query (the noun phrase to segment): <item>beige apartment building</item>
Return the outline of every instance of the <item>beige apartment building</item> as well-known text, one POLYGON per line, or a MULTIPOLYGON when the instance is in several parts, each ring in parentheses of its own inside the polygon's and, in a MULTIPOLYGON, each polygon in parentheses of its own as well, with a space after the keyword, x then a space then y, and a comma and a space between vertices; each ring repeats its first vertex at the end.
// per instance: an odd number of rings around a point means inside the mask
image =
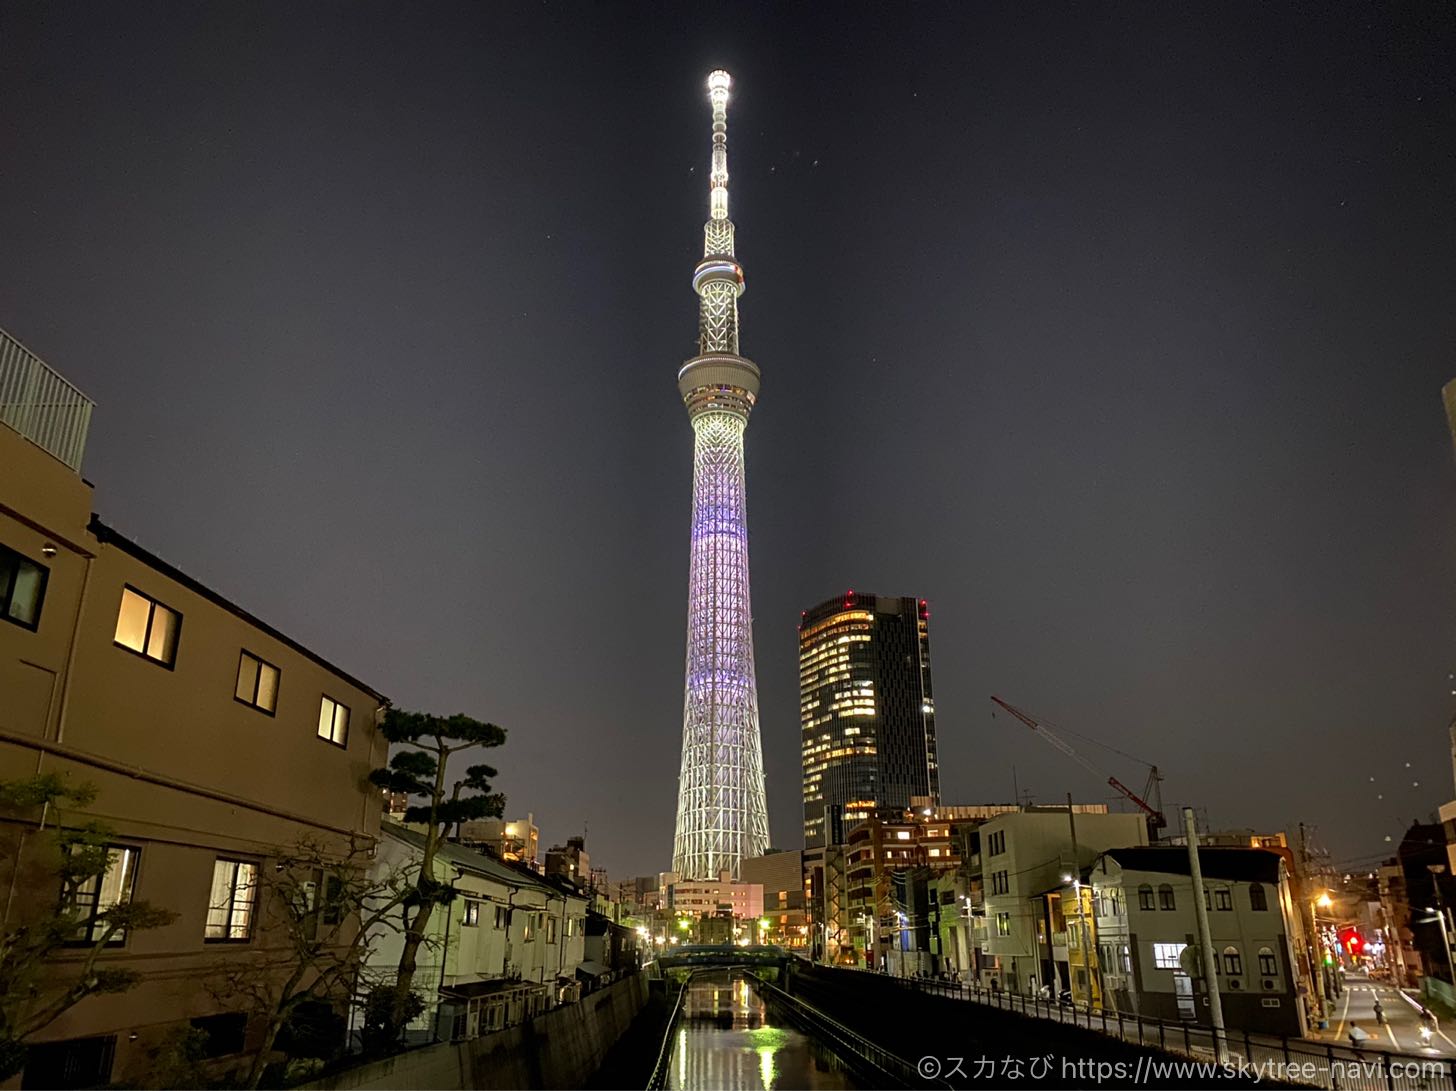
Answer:
MULTIPOLYGON (((311 839, 335 845, 378 834, 380 797, 364 778, 387 758, 387 745, 376 728, 385 697, 92 515, 92 487, 79 473, 91 403, 57 374, 0 330, 0 781, 54 772, 97 790, 84 818, 101 820, 114 835, 113 864, 97 895, 100 905, 127 896, 175 911, 171 925, 127 935, 103 956, 103 963, 140 972, 141 984, 122 994, 86 997, 41 1032, 14 1087, 83 1087, 141 1077, 147 1049, 170 1029, 190 1023, 209 1032, 209 1051, 224 1065, 228 1055, 246 1053, 259 1026, 208 989, 222 964, 243 959, 263 970, 276 944, 258 900, 258 877, 277 849, 311 839)), ((14 874, 37 839, 34 814, 0 813, 7 925, 55 900, 57 890, 30 888, 14 874)))

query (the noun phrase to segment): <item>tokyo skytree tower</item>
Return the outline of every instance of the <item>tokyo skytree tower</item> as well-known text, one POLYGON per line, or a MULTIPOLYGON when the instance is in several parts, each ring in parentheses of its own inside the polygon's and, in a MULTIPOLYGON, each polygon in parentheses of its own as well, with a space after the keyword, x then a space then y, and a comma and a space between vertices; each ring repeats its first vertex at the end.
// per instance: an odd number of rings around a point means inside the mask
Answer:
POLYGON ((725 870, 738 879, 742 858, 763 854, 769 844, 752 638, 743 432, 759 391, 760 373, 756 365, 739 355, 738 300, 744 289, 743 272, 734 255, 734 224, 729 220, 726 121, 731 78, 721 69, 708 76, 713 135, 710 180, 710 216, 705 225, 704 257, 695 270, 692 283, 699 298, 699 354, 682 365, 677 382, 694 430, 694 470, 682 760, 672 869, 684 880, 716 879, 725 870))

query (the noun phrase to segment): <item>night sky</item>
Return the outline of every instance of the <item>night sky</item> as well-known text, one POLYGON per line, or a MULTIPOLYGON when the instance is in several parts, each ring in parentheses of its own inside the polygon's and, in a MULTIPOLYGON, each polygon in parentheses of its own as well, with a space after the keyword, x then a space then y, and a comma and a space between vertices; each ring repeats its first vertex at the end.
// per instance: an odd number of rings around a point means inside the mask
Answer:
MULTIPOLYGON (((673 376, 696 348, 692 276, 706 215, 709 69, 727 66, 737 81, 729 122, 732 211, 745 268, 742 350, 763 368, 764 392, 747 434, 757 659, 773 841, 800 843, 796 629, 799 610, 846 589, 928 598, 945 801, 1008 801, 1015 781, 1037 800, 1108 798, 1105 785, 990 706, 990 693, 1163 767, 1167 804, 1194 803, 1215 826, 1315 827, 1337 860, 1364 864, 1454 791, 1445 729, 1456 702, 1456 468, 1439 393, 1456 371, 1456 11, 1442 4, 828 5, 16 3, 0 7, 0 323, 98 401, 85 468, 102 518, 408 707, 480 715, 508 728, 509 743, 491 756, 512 816, 533 811, 547 846, 589 826, 588 850, 618 878, 669 867, 679 758, 692 436, 673 376)), ((1137 787, 1142 767, 1089 745, 1086 754, 1137 787)))

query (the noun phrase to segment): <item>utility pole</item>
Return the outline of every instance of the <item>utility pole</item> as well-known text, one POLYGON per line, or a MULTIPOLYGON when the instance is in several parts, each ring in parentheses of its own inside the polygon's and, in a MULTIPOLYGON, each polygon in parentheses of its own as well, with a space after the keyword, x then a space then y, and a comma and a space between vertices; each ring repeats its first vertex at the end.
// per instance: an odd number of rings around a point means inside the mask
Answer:
POLYGON ((1198 846, 1198 837, 1193 809, 1185 806, 1184 814, 1194 898, 1194 903, 1204 967, 1204 977, 1208 990, 1216 1063, 1223 1064, 1227 1058, 1224 1021, 1217 975, 1217 966, 1208 917, 1198 846))
POLYGON ((1089 914, 1085 914, 1080 877, 1080 858, 1075 825, 1075 818, 1071 792, 1066 795, 1072 846, 1074 870, 1072 878, 1078 913, 1080 946, 1086 983, 1086 1002, 1089 1016, 1092 1008, 1093 981, 1089 945, 1089 914))

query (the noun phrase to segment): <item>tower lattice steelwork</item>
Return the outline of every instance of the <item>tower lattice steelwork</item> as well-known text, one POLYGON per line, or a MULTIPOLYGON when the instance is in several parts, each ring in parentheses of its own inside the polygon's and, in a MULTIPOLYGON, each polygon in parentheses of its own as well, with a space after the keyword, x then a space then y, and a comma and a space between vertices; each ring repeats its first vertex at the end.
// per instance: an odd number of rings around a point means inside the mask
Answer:
POLYGON ((731 80, 727 71, 712 72, 708 81, 713 130, 710 181, 710 215, 705 227, 704 257, 695 270, 692 283, 699 298, 699 354, 680 367, 678 385, 694 429, 694 472, 683 741, 673 868, 683 880, 712 879, 725 870, 738 879, 742 858, 762 854, 769 845, 752 638, 743 436, 761 383, 758 367, 739 354, 738 303, 745 281, 734 251, 734 226, 728 215, 726 116, 731 80))

